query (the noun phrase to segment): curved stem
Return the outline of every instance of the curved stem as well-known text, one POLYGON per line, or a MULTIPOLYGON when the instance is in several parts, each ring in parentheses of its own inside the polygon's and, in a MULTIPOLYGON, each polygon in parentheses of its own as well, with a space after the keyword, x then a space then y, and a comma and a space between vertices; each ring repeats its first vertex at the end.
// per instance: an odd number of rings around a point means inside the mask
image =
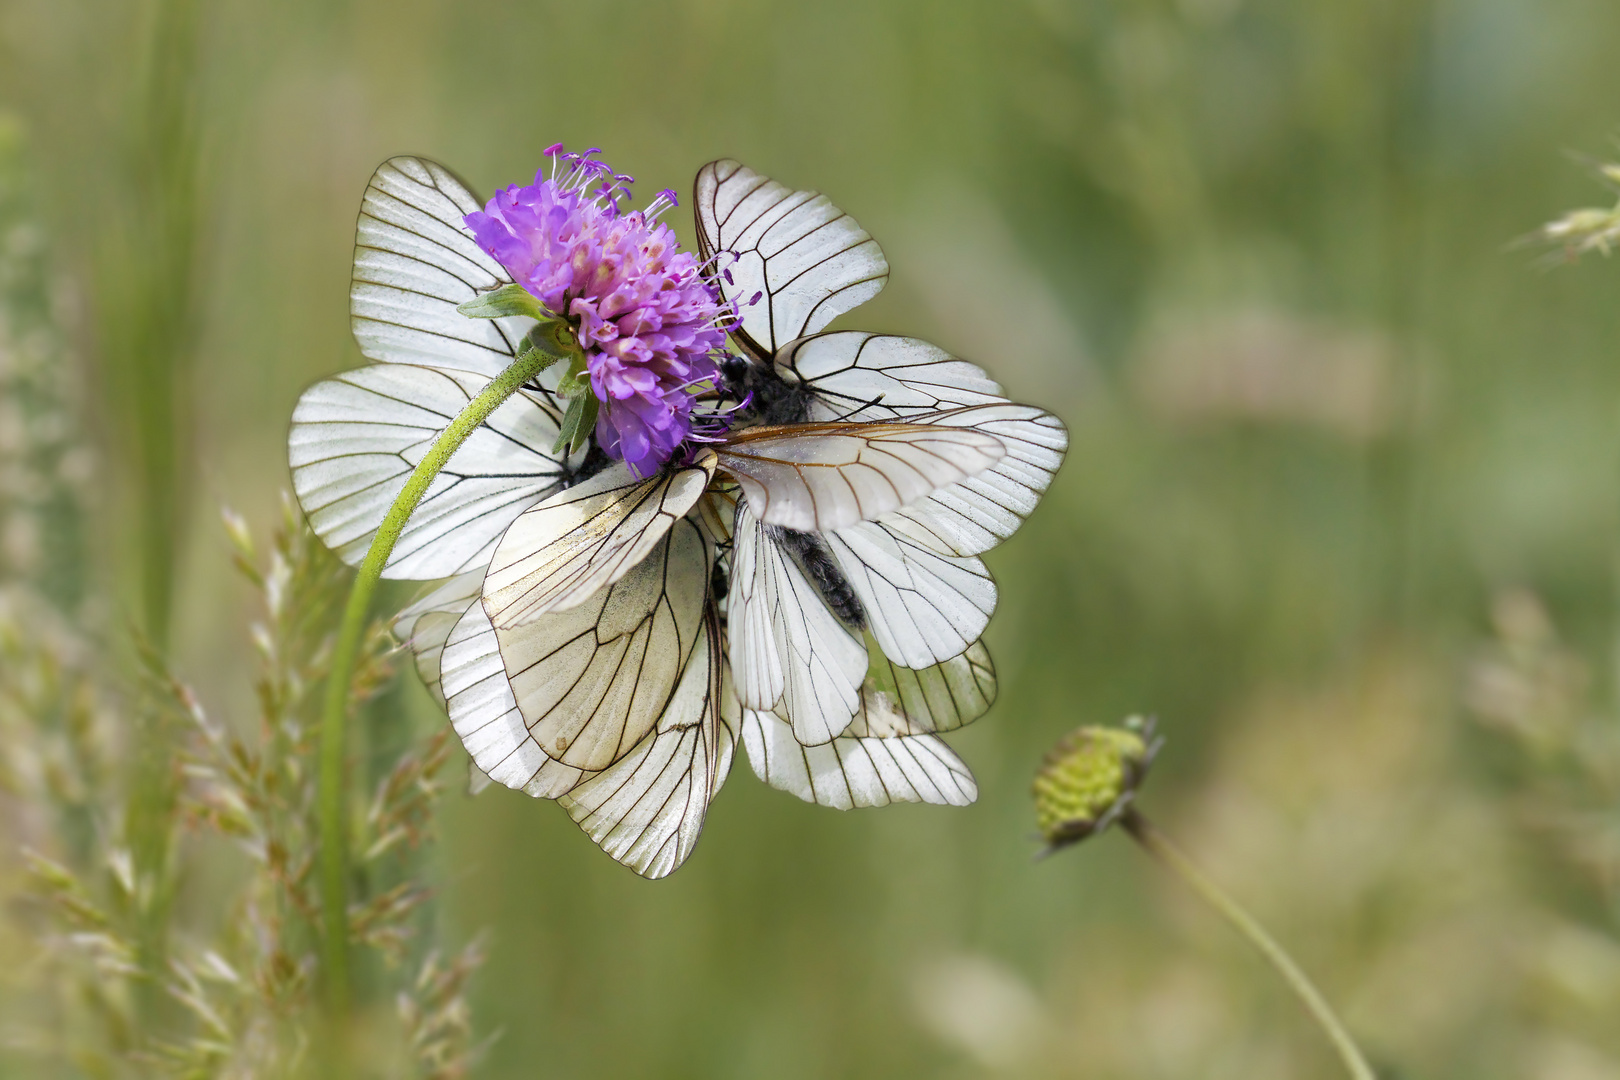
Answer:
POLYGON ((344 763, 351 680, 375 588, 398 538, 433 480, 463 443, 490 414, 554 358, 531 348, 504 370, 446 427, 413 471, 379 527, 351 589, 334 646, 324 702, 319 763, 318 805, 321 858, 320 877, 323 924, 323 966, 330 1018, 338 1020, 345 1016, 349 1005, 346 823, 344 763))
POLYGON ((1332 1042, 1354 1080, 1377 1080, 1376 1075, 1341 1021, 1319 991, 1289 955, 1241 905, 1203 873, 1198 866, 1160 831, 1132 807, 1122 817, 1119 824, 1146 850, 1175 873, 1251 941, 1279 973, 1332 1042))

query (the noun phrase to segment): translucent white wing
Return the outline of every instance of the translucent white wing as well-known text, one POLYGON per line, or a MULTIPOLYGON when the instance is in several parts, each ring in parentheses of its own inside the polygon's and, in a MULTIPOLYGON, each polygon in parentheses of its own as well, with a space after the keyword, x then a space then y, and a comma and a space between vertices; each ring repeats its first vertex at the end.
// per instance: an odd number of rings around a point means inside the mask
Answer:
POLYGON ((470 607, 477 603, 482 593, 483 570, 473 570, 442 583, 428 587, 415 601, 399 613, 392 626, 395 637, 411 648, 420 678, 442 708, 447 706, 441 678, 441 664, 444 647, 452 631, 470 607))
POLYGON ((724 715, 721 706, 723 657, 717 620, 711 613, 667 709, 654 727, 629 754, 559 799, 579 826, 612 857, 648 878, 661 878, 680 866, 692 852, 704 824, 707 807, 728 773, 735 739, 734 718, 724 715))
POLYGON ((743 710, 742 739, 754 771, 766 783, 809 802, 840 809, 883 806, 893 802, 921 802, 961 806, 972 803, 977 798, 977 786, 967 765, 937 736, 928 734, 881 738, 840 737, 820 746, 803 746, 794 736, 789 724, 769 712, 743 710))
POLYGON ((914 413, 1005 401, 1001 388, 982 369, 926 341, 898 336, 846 331, 814 335, 788 344, 774 358, 780 376, 808 387, 815 393, 810 419, 904 420, 914 413))
POLYGON ((892 663, 876 648, 871 649, 871 666, 861 692, 861 705, 845 736, 882 738, 947 732, 984 716, 996 698, 997 682, 989 652, 981 642, 975 642, 963 654, 927 668, 913 669, 892 663))
POLYGON ((981 473, 1005 456, 1005 449, 994 435, 974 429, 971 409, 922 414, 905 423, 828 423, 754 427, 742 431, 717 448, 720 467, 735 477, 759 519, 767 524, 805 531, 827 532, 877 518, 915 502, 944 487, 981 473))
POLYGON ((777 348, 795 338, 821 330, 829 321, 879 293, 887 280, 888 264, 877 242, 851 218, 818 193, 790 189, 734 161, 722 160, 705 165, 694 182, 694 201, 700 251, 706 260, 720 253, 712 265, 723 299, 737 303, 741 324, 733 333, 760 361, 768 361, 777 348))
POLYGON ((498 783, 542 798, 557 798, 573 788, 588 774, 555 760, 543 750, 528 729, 506 676, 493 626, 479 603, 473 603, 452 630, 442 649, 441 683, 452 725, 473 761, 474 768, 498 783))
POLYGON ((963 653, 982 633, 998 600, 995 582, 977 557, 954 558, 941 555, 883 522, 864 522, 835 533, 824 534, 824 538, 867 615, 868 628, 885 655, 910 668, 924 668, 963 653))
POLYGON ((733 557, 728 609, 731 664, 738 697, 745 707, 778 712, 789 719, 795 737, 806 744, 824 744, 848 727, 859 704, 859 688, 870 663, 862 637, 835 617, 768 526, 760 524, 747 501, 739 503, 733 531, 733 557))
POLYGON ((974 425, 1002 440, 1008 451, 1004 458, 977 476, 911 505, 900 513, 912 521, 900 526, 943 555, 976 555, 1009 537, 1033 508, 1060 465, 1068 442, 1062 422, 1041 410, 1005 402, 999 386, 975 366, 921 340, 855 332, 814 335, 789 345, 777 357, 778 370, 786 379, 799 381, 814 389, 811 419, 842 418, 869 421, 907 421, 921 413, 956 406, 1001 405, 980 415, 974 425))
POLYGON ((358 221, 351 293, 351 323, 362 353, 371 360, 455 368, 493 376, 506 367, 533 321, 525 318, 471 319, 457 313, 456 307, 484 291, 512 281, 503 268, 479 248, 463 221, 465 214, 483 208, 464 183, 442 165, 420 158, 396 157, 379 166, 367 187, 358 221))
POLYGON ((498 629, 511 629, 549 613, 573 608, 618 579, 639 563, 701 496, 714 471, 715 455, 705 452, 696 464, 640 480, 621 462, 528 508, 505 532, 493 556, 485 583, 485 603, 498 629))
POLYGON ((1067 449, 1067 432, 1060 419, 1032 406, 1008 404, 978 407, 975 429, 995 436, 1006 448, 1005 456, 983 472, 945 488, 884 518, 883 522, 897 534, 944 555, 963 557, 980 554, 1011 536, 1033 510, 1050 483, 1067 449))
MULTIPOLYGON (((294 489, 315 533, 347 563, 357 566, 409 475, 439 435, 489 381, 472 373, 401 364, 381 364, 359 368, 306 389, 294 411, 288 446, 294 489)), ((468 438, 434 481, 397 542, 384 571, 384 577, 425 580, 451 576, 487 563, 502 533, 523 510, 553 491, 569 470, 550 453, 559 425, 552 407, 520 392, 507 400, 468 438)))
POLYGON ((590 771, 604 769, 630 751, 662 715, 699 634, 714 551, 695 523, 682 518, 631 572, 583 604, 505 629, 498 609, 491 616, 507 678, 530 736, 547 755, 567 765, 590 771))

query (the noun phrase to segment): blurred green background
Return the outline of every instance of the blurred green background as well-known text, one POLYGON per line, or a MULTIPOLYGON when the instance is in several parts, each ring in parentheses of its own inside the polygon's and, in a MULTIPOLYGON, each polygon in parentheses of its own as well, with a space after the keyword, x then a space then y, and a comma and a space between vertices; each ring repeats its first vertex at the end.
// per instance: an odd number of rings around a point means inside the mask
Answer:
MULTIPOLYGON (((723 155, 831 197, 880 239, 893 266, 889 289, 840 325, 920 335, 983 364, 1018 398, 1053 408, 1071 427, 1069 460, 1031 523, 988 558, 1003 595, 988 635, 1003 687, 993 713, 952 740, 980 780, 977 806, 835 813, 764 788, 739 761, 691 862, 667 882, 645 883, 598 852, 558 808, 503 790, 444 800, 436 861, 438 934, 452 946, 488 928, 491 958, 471 992, 478 1029, 499 1032, 479 1076, 1289 1078, 1337 1075, 1322 1039, 1245 946, 1116 835, 1037 864, 1028 786, 1041 752, 1072 726, 1153 711, 1171 740, 1142 804, 1291 944, 1391 1078, 1620 1078, 1620 821, 1615 688, 1620 269, 1598 260, 1548 271, 1508 243, 1570 207, 1609 197, 1565 150, 1610 156, 1620 113, 1620 7, 1607 0, 951 0, 629 3, 0 0, 0 99, 49 251, 81 428, 95 445, 87 580, 58 584, 169 640, 176 669, 224 711, 250 702, 249 594, 231 578, 218 505, 268 525, 286 485, 286 422, 305 384, 362 362, 347 328, 353 222, 372 167, 401 151, 444 160, 482 191, 531 176, 546 145, 597 146, 649 194, 723 155), (1525 651, 1579 673, 1547 691, 1525 651)), ((439 721, 410 676, 367 717, 374 743, 439 721)))

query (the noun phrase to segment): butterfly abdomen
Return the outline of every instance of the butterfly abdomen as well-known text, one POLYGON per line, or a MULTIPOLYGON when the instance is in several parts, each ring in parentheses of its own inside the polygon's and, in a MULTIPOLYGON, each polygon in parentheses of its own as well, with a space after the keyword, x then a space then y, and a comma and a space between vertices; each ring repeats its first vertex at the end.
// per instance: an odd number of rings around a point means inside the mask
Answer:
POLYGON ((818 534, 798 531, 777 526, 766 526, 768 535, 790 555, 836 617, 847 626, 860 632, 867 628, 867 619, 863 608, 849 581, 837 564, 827 544, 818 534))

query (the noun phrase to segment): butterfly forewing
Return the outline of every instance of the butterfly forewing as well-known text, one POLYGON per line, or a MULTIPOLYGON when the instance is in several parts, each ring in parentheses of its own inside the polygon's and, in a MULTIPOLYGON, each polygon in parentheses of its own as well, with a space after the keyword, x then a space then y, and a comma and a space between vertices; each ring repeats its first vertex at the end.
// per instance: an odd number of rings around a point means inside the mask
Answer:
POLYGON ((815 335, 789 345, 777 356, 777 368, 787 380, 800 382, 813 392, 812 418, 875 421, 913 420, 929 410, 950 411, 951 406, 983 408, 972 415, 975 428, 996 436, 1007 448, 1006 456, 974 478, 953 485, 899 512, 910 521, 896 525, 942 555, 967 556, 980 553, 1011 536, 1048 486, 1067 449, 1067 434, 1060 420, 1041 410, 1005 401, 998 386, 978 368, 918 339, 853 332, 815 335))
MULTIPOLYGON (((306 389, 294 411, 288 446, 294 489, 315 533, 347 563, 358 566, 408 476, 442 432, 488 382, 474 373, 399 364, 379 364, 350 371, 306 389)), ((557 433, 557 416, 549 406, 523 393, 513 395, 470 435, 432 483, 395 544, 383 577, 424 580, 451 576, 487 563, 502 533, 521 512, 556 488, 569 470, 549 452, 557 433)))
POLYGON ((645 480, 637 479, 622 462, 531 507, 513 522, 495 550, 485 585, 485 601, 498 629, 505 630, 578 605, 631 571, 697 501, 714 472, 715 456, 706 451, 695 465, 670 469, 645 480))
POLYGON ((699 172, 693 189, 700 248, 724 300, 736 304, 740 324, 734 333, 759 360, 768 362, 777 348, 795 338, 818 331, 836 317, 879 293, 886 281, 889 267, 878 243, 850 217, 816 192, 794 191, 732 160, 712 161, 699 172))
POLYGON ((828 532, 876 518, 911 504, 941 488, 985 471, 1006 454, 998 438, 970 427, 972 418, 943 413, 921 414, 906 423, 826 423, 757 427, 742 431, 717 448, 720 467, 735 477, 761 522, 802 531, 828 532))
POLYGON ((979 407, 975 429, 999 439, 1007 452, 998 462, 977 475, 946 487, 886 517, 883 522, 897 533, 943 555, 962 557, 977 555, 1010 537, 1035 507, 1062 461, 1068 442, 1065 426, 1053 415, 1028 405, 1006 404, 979 407))
POLYGON ((396 157, 379 166, 367 187, 358 221, 351 293, 351 324, 362 353, 372 360, 457 368, 493 376, 510 364, 517 344, 534 321, 517 317, 495 320, 466 318, 456 311, 457 306, 490 289, 512 281, 507 272, 477 245, 462 218, 482 206, 466 185, 442 165, 422 158, 396 157))

